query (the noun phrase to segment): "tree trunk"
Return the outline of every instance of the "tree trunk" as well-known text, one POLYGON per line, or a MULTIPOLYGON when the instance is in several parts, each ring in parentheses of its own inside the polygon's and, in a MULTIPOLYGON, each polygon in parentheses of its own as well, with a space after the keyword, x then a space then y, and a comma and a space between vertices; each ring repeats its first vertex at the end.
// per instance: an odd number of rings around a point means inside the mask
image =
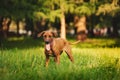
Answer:
POLYGON ((60 5, 61 13, 61 17, 60 18, 61 24, 60 37, 66 39, 66 30, 65 19, 64 8, 63 4, 60 5))
POLYGON ((3 19, 0 15, 0 46, 2 52, 2 23, 3 19))
POLYGON ((6 38, 8 37, 9 25, 10 27, 11 19, 9 18, 3 18, 2 25, 2 27, 3 37, 6 38))
POLYGON ((17 30, 17 36, 19 36, 19 20, 16 20, 17 30))
POLYGON ((66 31, 65 20, 65 16, 63 11, 62 14, 62 15, 60 19, 61 21, 61 29, 60 34, 61 32, 60 37, 66 39, 66 31))
POLYGON ((81 40, 84 41, 86 39, 87 35, 86 36, 87 31, 86 26, 86 16, 82 16, 82 17, 75 16, 74 21, 75 26, 76 30, 76 34, 77 34, 76 38, 77 40, 81 40))
POLYGON ((113 33, 112 37, 118 37, 119 35, 118 31, 119 29, 118 25, 119 21, 119 17, 114 17, 113 20, 112 24, 113 28, 113 33))

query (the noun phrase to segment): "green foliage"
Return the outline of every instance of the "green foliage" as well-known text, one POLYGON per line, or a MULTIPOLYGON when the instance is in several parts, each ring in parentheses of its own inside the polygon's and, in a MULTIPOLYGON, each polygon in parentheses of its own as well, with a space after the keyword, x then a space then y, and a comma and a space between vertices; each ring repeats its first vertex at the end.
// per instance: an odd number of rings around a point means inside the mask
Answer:
POLYGON ((34 16, 36 20, 40 20, 42 18, 47 18, 47 16, 42 12, 34 12, 34 16))
POLYGON ((68 2, 64 0, 60 1, 62 0, 48 0, 47 2, 46 0, 43 4, 43 8, 39 11, 36 11, 37 14, 39 14, 39 15, 35 15, 36 17, 40 17, 49 19, 51 22, 55 22, 56 17, 59 18, 61 17, 61 12, 64 11, 64 13, 69 13, 67 12, 73 13, 74 11, 74 4, 70 3, 66 3, 68 2), (61 9, 61 5, 62 7, 65 9, 61 9))
POLYGON ((49 19, 51 22, 55 22, 56 17, 60 18, 61 16, 61 10, 59 9, 57 10, 54 11, 54 10, 50 12, 51 13, 47 15, 49 19))
POLYGON ((67 10, 64 12, 69 13, 73 13, 74 15, 75 5, 76 4, 70 3, 68 5, 67 4, 65 9, 67 10))
POLYGON ((96 4, 86 3, 81 4, 83 5, 76 6, 75 11, 76 14, 81 15, 85 15, 89 16, 95 13, 96 6, 94 5, 96 4))
POLYGON ((120 7, 109 3, 104 4, 100 5, 96 14, 98 15, 102 14, 105 15, 109 14, 110 15, 115 16, 115 15, 120 8, 120 7))
MULTIPOLYGON (((96 16, 92 19, 98 20, 101 19, 102 16, 103 20, 103 21, 97 23, 104 25, 108 25, 106 26, 112 25, 112 17, 117 16, 119 15, 120 11, 120 7, 119 0, 87 0, 83 1, 85 0, 1 0, 0 3, 0 16, 5 17, 11 17, 12 19, 19 20, 27 17, 31 19, 38 20, 40 20, 42 18, 49 19, 49 21, 54 22, 55 22, 56 16, 59 19, 61 15, 61 12, 63 12, 67 15, 71 14, 73 15, 77 15, 75 14, 82 16, 80 15, 85 15, 89 17, 92 15, 96 16), (108 18, 108 14, 109 16, 111 18, 108 18), (96 17, 100 16, 100 18, 99 18, 96 17), (61 8, 62 7, 64 8, 61 8)), ((93 26, 95 26, 94 24, 93 26)))
MULTIPOLYGON (((95 13, 95 11, 97 15, 101 14, 101 13, 105 15, 106 14, 116 15, 116 14, 119 10, 120 8, 118 4, 117 4, 119 0, 113 0, 112 2, 109 0, 104 0, 106 1, 102 0, 100 1, 92 0, 85 2, 85 1, 81 3, 81 1, 67 0, 44 0, 46 1, 42 0, 11 0, 5 1, 7 0, 1 0, 0 7, 0 15, 5 16, 13 16, 14 18, 18 18, 27 16, 31 17, 32 15, 32 18, 34 14, 32 13, 36 12, 40 12, 45 14, 49 14, 51 11, 55 10, 59 10, 61 5, 62 6, 64 7, 64 12, 68 13, 68 12, 72 13, 76 13, 90 15, 95 13)), ((54 16, 56 16, 55 14, 54 16)))
POLYGON ((7 0, 2 0, 0 4, 0 15, 3 16, 10 16, 14 19, 22 19, 26 17, 26 16, 29 17, 33 17, 33 13, 35 10, 36 9, 37 9, 36 3, 38 2, 36 1, 33 2, 33 0, 11 0, 5 1, 7 0))

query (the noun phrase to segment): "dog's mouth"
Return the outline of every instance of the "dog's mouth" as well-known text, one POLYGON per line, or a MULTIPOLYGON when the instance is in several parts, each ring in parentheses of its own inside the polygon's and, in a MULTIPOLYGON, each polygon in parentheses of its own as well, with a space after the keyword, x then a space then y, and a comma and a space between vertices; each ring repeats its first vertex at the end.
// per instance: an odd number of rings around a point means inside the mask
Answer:
POLYGON ((48 50, 49 52, 50 48, 50 44, 46 44, 45 46, 46 50, 48 50))

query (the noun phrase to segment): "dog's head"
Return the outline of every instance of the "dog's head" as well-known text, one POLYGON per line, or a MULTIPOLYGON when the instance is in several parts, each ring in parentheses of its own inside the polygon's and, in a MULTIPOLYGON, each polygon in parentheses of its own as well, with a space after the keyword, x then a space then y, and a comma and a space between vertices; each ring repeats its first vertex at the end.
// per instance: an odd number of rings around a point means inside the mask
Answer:
POLYGON ((50 31, 44 31, 39 33, 38 33, 37 37, 39 37, 43 36, 43 38, 46 44, 48 44, 54 39, 52 38, 57 36, 57 33, 50 31))

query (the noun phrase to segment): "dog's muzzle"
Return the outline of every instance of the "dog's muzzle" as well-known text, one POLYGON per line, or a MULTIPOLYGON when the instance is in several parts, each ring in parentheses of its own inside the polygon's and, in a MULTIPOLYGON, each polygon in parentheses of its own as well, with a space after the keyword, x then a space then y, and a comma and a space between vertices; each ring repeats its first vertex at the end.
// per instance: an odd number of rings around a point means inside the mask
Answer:
POLYGON ((45 41, 46 45, 47 44, 51 43, 49 41, 45 41))

